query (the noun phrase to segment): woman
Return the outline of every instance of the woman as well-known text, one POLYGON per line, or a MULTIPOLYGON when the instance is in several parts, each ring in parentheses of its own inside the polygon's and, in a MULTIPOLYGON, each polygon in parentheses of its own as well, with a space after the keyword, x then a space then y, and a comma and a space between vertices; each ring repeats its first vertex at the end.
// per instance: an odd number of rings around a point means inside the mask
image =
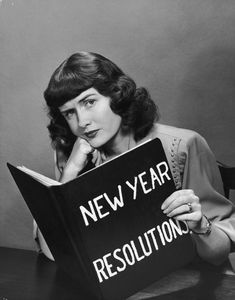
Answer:
MULTIPOLYGON (((85 170, 110 159, 146 140, 158 137, 162 143, 171 169, 177 190, 164 201, 161 208, 167 216, 187 222, 193 237, 198 255, 203 259, 214 264, 220 264, 226 259, 235 240, 235 214, 233 205, 223 195, 223 189, 221 179, 215 159, 205 140, 198 134, 192 131, 163 125, 156 123, 158 116, 156 107, 145 88, 137 88, 133 80, 122 72, 115 64, 106 58, 96 53, 78 52, 67 59, 54 71, 44 95, 49 111, 50 123, 48 127, 53 145, 56 151, 56 177, 62 182, 69 181, 85 170)), ((43 252, 52 259, 50 252, 39 230, 37 230, 37 236, 43 252)))

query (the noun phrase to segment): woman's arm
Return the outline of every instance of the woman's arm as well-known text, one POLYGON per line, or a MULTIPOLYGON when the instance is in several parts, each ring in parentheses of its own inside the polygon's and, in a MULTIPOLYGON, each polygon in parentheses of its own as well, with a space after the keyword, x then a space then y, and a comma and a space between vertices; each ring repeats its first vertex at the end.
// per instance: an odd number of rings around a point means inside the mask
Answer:
POLYGON ((222 231, 222 230, 212 223, 210 235, 203 235, 193 234, 193 237, 195 241, 197 251, 200 257, 209 262, 215 265, 218 265, 224 262, 228 257, 228 255, 230 251, 231 246, 231 242, 229 238, 226 233, 222 231))
POLYGON ((64 167, 60 177, 59 180, 62 184, 73 179, 77 177, 77 176, 84 168, 87 165, 88 161, 88 155, 94 150, 87 141, 81 138, 77 138, 77 139, 73 147, 73 149, 64 167))
POLYGON ((169 217, 174 218, 181 221, 186 221, 192 233, 193 238, 194 238, 198 255, 205 260, 213 264, 217 265, 223 262, 227 258, 230 251, 230 245, 231 243, 229 237, 218 227, 208 220, 208 219, 203 213, 199 198, 195 195, 193 190, 188 190, 184 190, 176 191, 166 199, 162 206, 163 212, 169 217))
POLYGON ((205 141, 201 136, 196 134, 186 145, 187 159, 185 165, 183 180, 183 189, 174 193, 166 199, 162 207, 164 212, 169 216, 181 220, 187 221, 189 228, 194 232, 192 235, 195 241, 197 252, 200 257, 213 264, 219 264, 226 260, 230 251, 231 245, 231 241, 235 242, 235 214, 234 207, 230 201, 223 196, 223 188, 221 179, 217 165, 214 156, 205 141), (211 222, 211 226, 208 224, 207 217, 211 222))

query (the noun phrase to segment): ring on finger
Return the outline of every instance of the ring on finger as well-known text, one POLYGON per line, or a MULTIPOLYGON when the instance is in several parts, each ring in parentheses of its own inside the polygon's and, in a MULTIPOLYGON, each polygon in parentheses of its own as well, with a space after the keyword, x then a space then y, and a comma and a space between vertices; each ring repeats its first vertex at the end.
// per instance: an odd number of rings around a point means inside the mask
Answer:
POLYGON ((193 209, 192 210, 192 205, 189 201, 187 204, 188 205, 189 211, 187 212, 192 213, 193 209))

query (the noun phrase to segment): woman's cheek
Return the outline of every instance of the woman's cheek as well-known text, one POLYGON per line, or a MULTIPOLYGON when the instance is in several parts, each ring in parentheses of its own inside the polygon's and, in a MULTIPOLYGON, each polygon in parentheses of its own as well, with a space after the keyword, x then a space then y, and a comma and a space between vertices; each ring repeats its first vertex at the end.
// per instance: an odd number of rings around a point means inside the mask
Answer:
POLYGON ((79 131, 79 127, 75 124, 73 123, 75 122, 68 122, 68 124, 70 128, 70 129, 75 136, 79 136, 81 133, 81 128, 79 131))

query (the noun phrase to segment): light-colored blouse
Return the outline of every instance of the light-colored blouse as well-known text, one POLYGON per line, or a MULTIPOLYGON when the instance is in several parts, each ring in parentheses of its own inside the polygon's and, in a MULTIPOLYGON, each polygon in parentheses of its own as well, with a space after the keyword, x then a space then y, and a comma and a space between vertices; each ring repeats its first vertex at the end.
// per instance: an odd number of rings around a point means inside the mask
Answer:
MULTIPOLYGON (((173 177, 177 189, 192 189, 199 198, 201 203, 202 211, 215 226, 219 227, 229 238, 232 245, 235 245, 235 207, 229 200, 224 197, 223 185, 218 167, 214 156, 207 143, 203 137, 194 131, 185 129, 178 128, 161 124, 155 124, 152 130, 143 140, 158 138, 161 140, 173 177)), ((48 247, 36 224, 34 225, 34 236, 38 243, 40 249, 48 258, 53 259, 48 247)), ((56 155, 55 162, 55 168, 56 178, 58 179, 65 163, 63 156, 56 155)))

